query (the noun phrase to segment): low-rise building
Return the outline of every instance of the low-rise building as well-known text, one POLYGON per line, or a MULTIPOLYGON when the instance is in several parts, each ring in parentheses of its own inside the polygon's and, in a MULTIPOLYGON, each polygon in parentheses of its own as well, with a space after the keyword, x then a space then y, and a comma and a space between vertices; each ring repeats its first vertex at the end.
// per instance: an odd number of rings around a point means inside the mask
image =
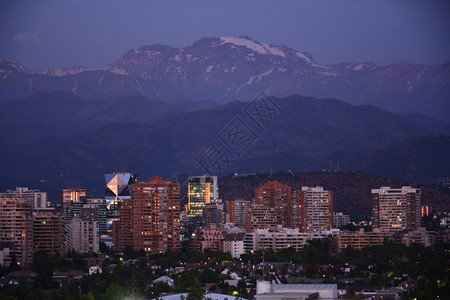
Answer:
POLYGON ((204 251, 208 249, 212 251, 223 251, 223 242, 224 236, 227 232, 227 230, 223 228, 217 228, 216 224, 212 224, 206 228, 198 227, 195 231, 191 246, 194 251, 204 251))
POLYGON ((13 242, 0 242, 0 266, 10 266, 12 262, 12 255, 14 251, 15 247, 13 242))
POLYGON ((272 249, 277 250, 292 247, 296 249, 297 251, 303 248, 310 236, 309 233, 301 232, 297 229, 283 229, 280 231, 270 231, 267 229, 257 229, 253 231, 255 232, 246 233, 244 237, 244 251, 247 253, 254 251, 268 249, 272 249))
POLYGON ((337 284, 272 284, 268 281, 258 281, 256 290, 255 299, 258 300, 288 300, 290 299, 295 300, 318 299, 337 299, 337 284))
POLYGON ((223 243, 223 252, 230 252, 231 256, 234 258, 239 258, 241 254, 244 254, 244 233, 240 233, 236 234, 227 234, 224 236, 223 243))
POLYGON ((252 204, 246 217, 245 224, 246 232, 250 232, 256 229, 267 229, 276 230, 278 223, 277 224, 276 212, 275 208, 266 206, 262 204, 256 204, 252 204))
POLYGON ((382 245, 384 239, 387 235, 379 230, 376 229, 372 232, 364 232, 364 228, 362 228, 355 232, 341 232, 340 234, 330 238, 330 251, 336 253, 340 252, 346 248, 351 248, 355 249, 360 250, 367 246, 376 245, 382 245))
POLYGON ((256 229, 254 232, 246 233, 244 237, 244 249, 245 253, 249 253, 253 251, 268 249, 280 250, 281 249, 292 247, 298 251, 304 247, 308 240, 321 239, 338 235, 340 231, 339 229, 334 229, 323 231, 316 231, 302 232, 297 228, 293 229, 289 228, 282 228, 279 226, 276 230, 272 231, 268 229, 256 229))
POLYGON ((174 286, 174 280, 171 278, 167 276, 162 276, 158 278, 154 280, 153 279, 153 283, 165 283, 170 286, 174 286))
POLYGON ((414 245, 421 245, 425 247, 431 246, 433 241, 433 236, 426 231, 426 228, 423 227, 415 229, 407 229, 400 231, 396 232, 388 238, 396 244, 400 245, 400 244, 404 245, 408 247, 414 245))

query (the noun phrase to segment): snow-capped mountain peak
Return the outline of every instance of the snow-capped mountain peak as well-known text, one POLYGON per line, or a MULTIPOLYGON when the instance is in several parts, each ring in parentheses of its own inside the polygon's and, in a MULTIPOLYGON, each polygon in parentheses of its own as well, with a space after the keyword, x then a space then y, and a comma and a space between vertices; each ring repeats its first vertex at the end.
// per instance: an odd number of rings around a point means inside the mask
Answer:
POLYGON ((381 67, 369 62, 345 62, 337 64, 322 65, 316 62, 311 54, 283 45, 273 45, 264 43, 245 36, 234 37, 224 36, 223 37, 203 38, 184 48, 177 48, 156 44, 130 50, 112 64, 99 68, 88 68, 78 67, 66 69, 33 72, 27 70, 17 62, 9 60, 0 60, 0 103, 30 95, 41 90, 60 90, 69 91, 83 98, 94 99, 119 95, 142 95, 152 98, 169 101, 192 100, 214 100, 220 102, 251 99, 261 91, 277 96, 282 96, 298 93, 319 97, 331 97, 345 99, 354 104, 373 104, 397 111, 406 111, 405 107, 418 107, 439 118, 448 118, 449 65, 435 66, 427 66, 401 63, 381 67), (422 97, 425 89, 433 95, 443 95, 433 97, 435 105, 429 105, 427 97, 422 97))
POLYGON ((14 60, 8 59, 0 59, 0 73, 6 74, 6 73, 10 74, 17 73, 25 73, 29 71, 25 68, 18 62, 14 60))

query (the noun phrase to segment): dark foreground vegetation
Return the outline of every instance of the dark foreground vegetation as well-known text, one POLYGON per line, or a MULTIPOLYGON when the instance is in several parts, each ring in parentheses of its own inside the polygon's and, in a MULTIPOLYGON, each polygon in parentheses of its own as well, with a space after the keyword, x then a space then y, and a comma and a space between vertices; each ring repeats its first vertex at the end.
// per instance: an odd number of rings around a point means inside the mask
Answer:
MULTIPOLYGON (((313 282, 336 283, 348 290, 346 297, 355 299, 353 287, 362 284, 383 287, 395 286, 403 282, 409 283, 410 289, 403 299, 436 299, 438 295, 443 300, 450 295, 450 244, 442 244, 426 248, 416 246, 410 247, 398 246, 388 242, 383 245, 367 247, 361 251, 350 249, 335 255, 328 253, 328 240, 315 240, 306 245, 300 252, 290 248, 278 251, 268 250, 242 255, 240 259, 233 259, 228 253, 208 252, 202 253, 186 251, 147 256, 142 252, 137 252, 129 249, 123 253, 108 253, 102 264, 102 273, 85 276, 59 283, 53 276, 55 271, 82 270, 87 273, 83 254, 70 253, 67 257, 50 257, 44 252, 36 252, 31 270, 37 273, 37 277, 31 280, 23 280, 17 285, 5 285, 0 290, 0 299, 14 300, 19 299, 98 299, 102 300, 125 299, 152 299, 167 293, 188 293, 188 299, 200 299, 208 285, 209 291, 229 294, 231 300, 237 295, 247 298, 252 296, 256 280, 262 278, 264 267, 266 279, 278 278, 284 283, 304 283, 313 282), (152 283, 155 279, 165 275, 175 280, 173 286, 163 283, 152 283), (235 287, 225 281, 231 279, 230 272, 238 273, 241 279, 235 287), (229 272, 223 272, 226 268, 229 272)), ((1 276, 5 278, 10 271, 21 269, 17 266, 1 268, 1 276)))

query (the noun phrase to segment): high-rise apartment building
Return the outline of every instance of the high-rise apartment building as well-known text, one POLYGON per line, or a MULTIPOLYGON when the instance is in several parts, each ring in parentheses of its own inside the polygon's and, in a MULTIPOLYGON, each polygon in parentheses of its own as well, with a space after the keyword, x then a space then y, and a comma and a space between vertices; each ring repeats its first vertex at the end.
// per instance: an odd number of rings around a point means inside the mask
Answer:
POLYGON ((276 230, 278 226, 276 209, 273 207, 268 207, 263 204, 258 204, 252 203, 248 213, 246 217, 245 226, 246 232, 250 232, 256 229, 265 229, 276 230))
POLYGON ((96 215, 96 220, 98 221, 99 227, 99 234, 104 236, 107 232, 107 220, 106 215, 107 211, 106 206, 106 200, 102 198, 87 198, 85 204, 90 205, 91 209, 91 210, 95 210, 94 214, 96 215))
POLYGON ((79 253, 97 253, 99 250, 98 221, 85 220, 80 218, 74 218, 66 224, 66 243, 67 251, 73 250, 79 253))
POLYGON ((82 218, 82 209, 84 208, 86 215, 86 210, 91 210, 96 216, 97 220, 99 224, 99 234, 102 235, 106 234, 106 212, 107 214, 106 205, 106 200, 102 198, 87 198, 84 196, 78 197, 73 200, 68 200, 68 197, 64 202, 63 219, 66 223, 71 221, 74 218, 82 218))
POLYGON ((5 193, 0 193, 0 198, 16 198, 21 199, 30 204, 31 209, 43 208, 47 208, 47 193, 36 190, 29 189, 28 187, 18 187, 14 190, 9 190, 5 193))
POLYGON ((98 208, 93 204, 82 204, 80 208, 80 212, 79 216, 73 218, 69 221, 65 223, 66 243, 66 247, 67 251, 74 250, 80 253, 95 253, 99 251, 99 231, 98 208))
POLYGON ((221 199, 220 199, 216 202, 214 202, 206 203, 204 208, 203 211, 203 226, 206 227, 210 226, 212 224, 216 225, 217 227, 221 227, 224 223, 225 219, 224 216, 224 207, 223 203, 221 199))
POLYGON ((311 187, 304 186, 302 189, 296 192, 296 199, 294 207, 294 227, 298 227, 303 231, 323 231, 331 229, 333 226, 333 192, 325 190, 321 186, 311 187))
POLYGON ((139 182, 132 185, 131 190, 131 199, 125 199, 120 210, 120 220, 116 223, 119 233, 116 237, 115 245, 115 249, 122 250, 129 246, 136 250, 143 250, 149 253, 161 253, 168 250, 177 251, 181 249, 180 238, 180 189, 179 184, 169 181, 164 181, 160 176, 154 176, 147 182, 139 182))
POLYGON ((382 187, 378 189, 372 189, 372 224, 374 228, 380 228, 381 231, 391 233, 402 230, 421 227, 421 190, 413 188, 409 186, 403 186, 402 188, 396 189, 389 187, 382 187))
POLYGON ((217 202, 219 198, 218 191, 217 177, 209 175, 205 175, 201 176, 193 176, 188 179, 188 200, 186 212, 186 217, 202 217, 205 204, 213 202, 217 202))
POLYGON ((293 203, 293 195, 291 186, 277 181, 270 181, 255 189, 255 195, 254 204, 261 204, 266 207, 274 208, 276 215, 276 223, 287 227, 291 227, 293 219, 292 207, 293 203))
POLYGON ((41 251, 46 251, 49 256, 60 255, 64 255, 63 230, 63 217, 57 214, 55 209, 51 208, 44 209, 33 210, 33 216, 32 218, 33 224, 32 228, 33 232, 33 248, 34 252, 41 251))
POLYGON ((14 251, 17 263, 27 266, 32 262, 33 252, 33 232, 32 227, 33 225, 31 213, 31 202, 23 199, 19 193, 2 193, 0 196, 0 242, 8 242, 14 244, 14 251))
POLYGON ((245 218, 248 213, 252 202, 239 198, 232 201, 228 201, 226 204, 227 210, 227 215, 226 222, 235 224, 235 226, 240 227, 245 227, 245 218))

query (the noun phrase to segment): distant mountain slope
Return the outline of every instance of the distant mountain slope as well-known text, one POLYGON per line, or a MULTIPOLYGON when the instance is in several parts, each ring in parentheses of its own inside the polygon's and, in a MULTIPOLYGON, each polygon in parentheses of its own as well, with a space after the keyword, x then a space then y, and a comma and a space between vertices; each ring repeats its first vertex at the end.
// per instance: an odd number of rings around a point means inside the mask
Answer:
POLYGON ((450 118, 447 119, 447 122, 440 121, 429 117, 422 114, 410 113, 412 114, 398 114, 404 119, 417 124, 422 127, 430 130, 439 134, 441 134, 449 136, 450 134, 450 118))
POLYGON ((341 169, 356 170, 360 170, 365 172, 371 174, 414 182, 422 182, 433 178, 448 177, 450 174, 450 137, 446 136, 440 136, 438 137, 416 137, 386 149, 378 150, 352 155, 344 154, 332 156, 334 161, 340 161, 341 169))
POLYGON ((93 101, 85 101, 69 92, 55 91, 53 92, 39 92, 26 99, 0 104, 0 135, 5 143, 20 143, 34 141, 47 137, 54 136, 62 137, 97 129, 112 123, 143 122, 150 122, 170 114, 182 112, 188 112, 216 107, 217 103, 209 102, 188 102, 168 103, 154 100, 140 96, 121 96, 93 101))
MULTIPOLYGON (((238 197, 250 200, 254 198, 254 192, 255 188, 269 180, 277 180, 289 184, 295 189, 299 189, 303 186, 315 186, 320 185, 329 190, 334 191, 335 210, 354 215, 370 216, 370 208, 371 204, 370 199, 371 190, 383 186, 400 187, 406 185, 411 185, 406 182, 398 181, 357 172, 343 171, 345 172, 318 172, 296 173, 268 173, 249 175, 228 176, 219 180, 220 192, 220 197, 226 201, 232 200, 238 197)), ((450 209, 450 196, 427 187, 417 186, 423 190, 422 205, 431 205, 433 208, 441 211, 450 209)))
MULTIPOLYGON (((115 171, 131 171, 140 175, 142 181, 156 174, 170 177, 180 173, 198 174, 205 171, 198 167, 197 157, 212 142, 220 145, 231 161, 250 160, 255 162, 250 171, 268 170, 269 166, 264 158, 278 152, 289 152, 302 159, 302 167, 298 168, 297 161, 291 158, 282 165, 277 163, 274 168, 292 165, 293 170, 321 170, 325 161, 337 151, 348 154, 341 159, 342 164, 351 163, 351 156, 359 157, 355 153, 380 150, 397 144, 418 135, 429 135, 433 133, 396 115, 371 106, 353 106, 337 100, 327 99, 320 100, 301 96, 292 96, 285 98, 273 98, 274 103, 282 113, 261 129, 244 112, 249 103, 236 102, 200 111, 196 110, 186 113, 177 113, 178 109, 170 110, 164 104, 157 102, 148 107, 141 103, 150 100, 139 98, 124 102, 105 101, 106 107, 95 113, 86 107, 92 104, 87 102, 80 107, 71 105, 79 100, 70 95, 67 101, 70 110, 51 119, 53 103, 60 96, 50 93, 57 98, 40 101, 41 107, 34 107, 36 115, 25 119, 29 121, 24 128, 24 136, 42 136, 48 128, 55 127, 47 137, 28 142, 19 138, 16 143, 0 140, 0 176, 26 185, 35 186, 57 193, 59 189, 69 186, 82 186, 88 188, 95 196, 103 193, 103 174, 115 171), (245 123, 257 136, 239 155, 232 152, 219 138, 233 135, 232 126, 237 118, 245 123), (132 121, 135 114, 140 122, 126 122, 128 115, 132 121), (136 103, 136 105, 126 105, 122 103, 136 103), (44 124, 38 124, 42 118, 44 124), (103 122, 108 124, 100 127, 103 122), (119 108, 114 108, 117 103, 119 108)), ((33 111, 21 112, 20 107, 10 108, 18 102, 7 103, 10 112, 33 116, 33 111)), ((431 166, 435 166, 434 155, 436 149, 430 147, 425 150, 431 166)), ((219 176, 242 170, 231 163, 219 176)), ((17 119, 7 114, 2 122, 10 124, 23 119, 23 115, 17 119)), ((393 163, 384 161, 382 165, 389 169, 393 163)))
POLYGON ((435 137, 416 137, 384 149, 355 153, 351 153, 340 151, 324 157, 316 159, 307 158, 297 153, 288 152, 280 153, 275 153, 268 156, 245 159, 237 162, 233 167, 236 172, 243 173, 266 172, 285 172, 289 171, 300 172, 318 170, 346 170, 359 171, 378 176, 411 182, 424 182, 432 179, 449 177, 450 171, 450 137, 446 136, 439 136, 435 137))
POLYGON ((348 62, 332 65, 323 65, 315 61, 312 55, 283 45, 275 46, 256 41, 248 37, 221 37, 219 38, 204 38, 189 46, 179 49, 161 45, 152 45, 130 50, 114 63, 105 67, 93 69, 78 67, 69 69, 34 72, 29 71, 15 61, 0 60, 0 102, 27 97, 38 91, 62 90, 71 92, 84 99, 92 99, 105 98, 122 95, 140 95, 164 101, 209 100, 225 103, 237 100, 249 101, 262 91, 275 96, 287 96, 291 94, 301 94, 321 98, 330 98, 341 99, 355 105, 370 104, 395 112, 406 113, 422 113, 446 121, 450 112, 450 64, 430 66, 399 63, 386 66, 378 66, 369 62, 348 62))

